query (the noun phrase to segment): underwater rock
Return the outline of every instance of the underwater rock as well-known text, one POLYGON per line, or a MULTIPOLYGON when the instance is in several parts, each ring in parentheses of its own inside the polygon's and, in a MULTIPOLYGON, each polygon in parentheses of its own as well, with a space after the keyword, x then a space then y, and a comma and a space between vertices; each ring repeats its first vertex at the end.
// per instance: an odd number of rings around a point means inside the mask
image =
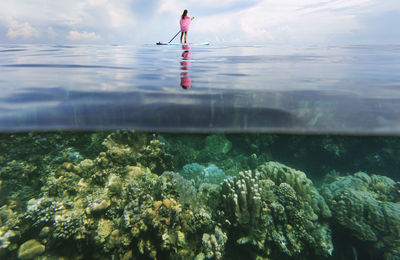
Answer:
POLYGON ((45 252, 45 246, 41 244, 36 240, 34 239, 32 239, 27 241, 20 246, 18 250, 18 258, 21 259, 31 259, 35 257, 40 255, 45 252))
POLYGON ((226 179, 222 186, 222 199, 224 203, 224 210, 227 223, 230 223, 228 235, 229 239, 235 239, 238 245, 248 244, 248 250, 255 250, 250 253, 262 257, 270 257, 276 259, 286 257, 309 256, 307 257, 320 256, 326 257, 332 254, 333 248, 330 230, 325 219, 331 216, 329 209, 322 197, 304 173, 275 162, 271 162, 262 165, 254 171, 241 172, 232 179, 226 179))
POLYGON ((384 259, 400 259, 400 202, 397 198, 396 183, 388 177, 376 175, 369 175, 360 171, 352 176, 338 177, 336 181, 324 185, 321 192, 329 206, 333 214, 333 221, 339 226, 348 231, 351 236, 356 238, 361 241, 372 243, 376 248, 385 251, 384 259))

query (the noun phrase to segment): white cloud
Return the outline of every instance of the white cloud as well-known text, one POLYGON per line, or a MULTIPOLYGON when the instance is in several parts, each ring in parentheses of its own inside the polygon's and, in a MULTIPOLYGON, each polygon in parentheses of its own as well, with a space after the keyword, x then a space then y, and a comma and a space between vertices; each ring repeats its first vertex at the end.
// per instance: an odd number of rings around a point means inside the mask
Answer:
POLYGON ((104 27, 119 28, 133 26, 135 23, 135 15, 132 11, 130 7, 132 0, 121 0, 117 1, 105 0, 86 0, 88 2, 80 1, 80 8, 85 15, 97 25, 99 21, 104 27))
MULTIPOLYGON (((360 21, 360 16, 368 16, 371 11, 371 6, 378 2, 375 0, 332 0, 328 1, 314 0, 283 0, 279 1, 269 0, 265 0, 240 8, 234 8, 229 12, 223 12, 207 16, 199 17, 198 21, 193 21, 193 33, 199 33, 203 38, 206 33, 208 38, 223 38, 229 41, 233 41, 244 42, 248 41, 259 42, 272 42, 303 43, 326 42, 334 39, 340 36, 351 34, 352 32, 361 28, 360 21)), ((233 4, 234 1, 225 1, 221 0, 218 4, 228 3, 233 4)), ((163 11, 168 10, 164 1, 162 8, 163 11)), ((167 0, 166 1, 174 2, 177 0, 167 0)))
POLYGON ((93 32, 86 32, 70 31, 67 37, 66 38, 71 41, 85 41, 83 42, 92 41, 96 41, 100 39, 100 36, 93 32))
MULTIPOLYGON (((398 35, 396 26, 387 26, 387 22, 380 22, 375 17, 385 17, 386 13, 395 11, 400 12, 400 6, 397 0, 281 0, 217 0, 184 0, 120 0, 116 1, 110 0, 14 0, 12 1, 0 1, 0 27, 8 31, 6 39, 0 37, 0 41, 9 42, 36 39, 37 42, 58 41, 65 41, 60 35, 68 35, 67 39, 73 41, 93 41, 122 44, 149 43, 158 41, 169 40, 179 29, 178 21, 183 9, 188 9, 191 16, 197 16, 192 23, 189 38, 191 42, 218 40, 222 41, 283 43, 282 42, 312 43, 317 42, 340 41, 347 38, 357 41, 356 32, 362 33, 365 39, 374 39, 375 31, 369 26, 375 16, 374 24, 377 20, 388 31, 388 35, 398 35), (12 21, 24 21, 21 24, 12 21)), ((400 18, 392 18, 395 24, 400 18)), ((400 38, 400 36, 394 36, 390 39, 400 38)))
POLYGON ((27 22, 21 23, 16 22, 18 21, 11 21, 7 34, 7 37, 13 40, 20 38, 21 38, 25 40, 39 37, 39 31, 34 28, 27 22))

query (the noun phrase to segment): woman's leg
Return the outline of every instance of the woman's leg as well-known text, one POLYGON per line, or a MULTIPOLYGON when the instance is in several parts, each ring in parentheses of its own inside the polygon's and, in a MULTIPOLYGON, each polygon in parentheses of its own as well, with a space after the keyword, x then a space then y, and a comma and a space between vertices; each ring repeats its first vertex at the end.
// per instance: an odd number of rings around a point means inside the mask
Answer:
POLYGON ((180 41, 181 45, 182 43, 182 41, 184 32, 181 32, 180 41))
POLYGON ((185 43, 187 43, 187 32, 185 32, 185 43))

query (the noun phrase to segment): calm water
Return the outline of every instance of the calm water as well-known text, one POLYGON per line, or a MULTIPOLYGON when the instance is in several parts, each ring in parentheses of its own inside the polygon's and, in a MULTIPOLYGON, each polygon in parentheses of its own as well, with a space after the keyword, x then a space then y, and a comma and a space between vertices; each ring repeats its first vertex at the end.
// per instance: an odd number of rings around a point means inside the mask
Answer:
POLYGON ((158 46, 154 44, 137 46, 0 45, 0 130, 99 129, 112 129, 131 128, 149 131, 244 131, 330 133, 373 134, 398 134, 400 127, 400 46, 320 46, 292 47, 243 45, 239 46, 214 45, 206 46, 193 45, 188 48, 180 46, 158 46))

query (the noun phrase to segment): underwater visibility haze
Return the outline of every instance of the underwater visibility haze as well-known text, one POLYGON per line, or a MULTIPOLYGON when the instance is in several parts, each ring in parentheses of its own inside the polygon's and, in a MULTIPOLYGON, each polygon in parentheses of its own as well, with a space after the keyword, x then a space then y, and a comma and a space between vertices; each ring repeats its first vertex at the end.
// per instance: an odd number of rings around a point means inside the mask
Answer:
POLYGON ((0 45, 0 259, 309 259, 400 259, 400 186, 398 170, 400 166, 400 69, 400 45, 304 46, 244 45, 181 45, 173 46, 142 45, 128 46, 80 45, 9 45, 0 45))

